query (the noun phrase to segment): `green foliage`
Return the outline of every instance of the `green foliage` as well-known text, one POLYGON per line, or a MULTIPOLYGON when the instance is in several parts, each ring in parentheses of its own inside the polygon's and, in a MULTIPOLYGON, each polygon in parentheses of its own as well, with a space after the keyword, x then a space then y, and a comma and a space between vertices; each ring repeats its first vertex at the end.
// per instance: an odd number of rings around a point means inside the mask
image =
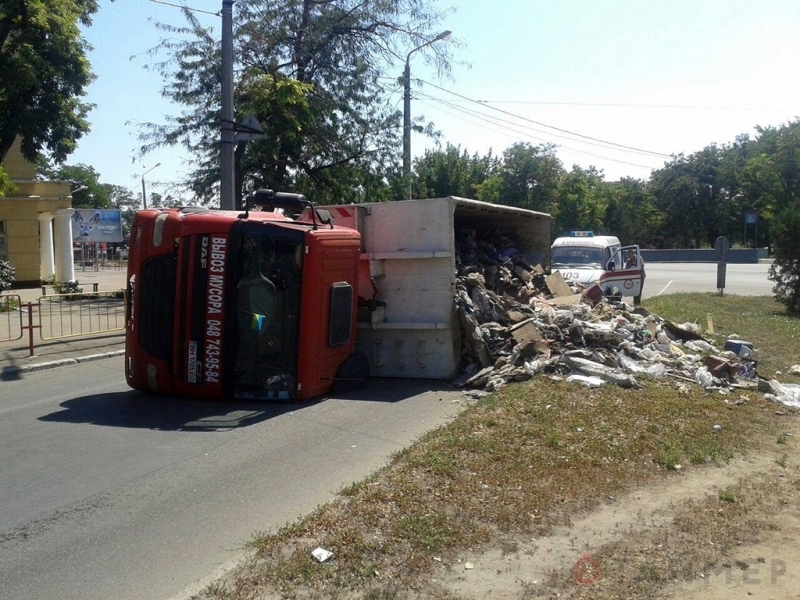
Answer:
POLYGON ((67 301, 80 300, 83 289, 77 281, 59 282, 54 281, 52 285, 56 294, 60 295, 62 299, 67 301))
MULTIPOLYGON (((680 155, 652 175, 651 184, 657 207, 665 216, 664 224, 666 237, 677 242, 678 247, 694 247, 713 246, 717 237, 723 234, 726 221, 732 216, 728 213, 737 191, 726 178, 722 163, 726 149, 711 145, 701 151, 689 156, 680 155)), ((737 223, 742 218, 736 215, 737 223)))
POLYGON ((555 236, 567 234, 570 230, 578 229, 604 232, 605 213, 609 202, 609 188, 605 184, 602 173, 593 167, 585 170, 575 165, 571 172, 565 174, 560 178, 557 190, 557 200, 551 211, 554 222, 553 228, 555 236))
POLYGON ((15 185, 8 176, 6 172, 0 164, 0 197, 2 197, 16 189, 15 185))
POLYGON ((606 233, 617 236, 626 243, 636 243, 643 247, 655 248, 667 246, 662 233, 663 229, 664 215, 656 210, 654 198, 646 182, 631 178, 624 178, 617 182, 608 183, 608 199, 603 229, 606 233))
POLYGON ((480 196, 482 191, 486 193, 489 189, 482 187, 488 179, 497 174, 500 162, 490 151, 486 157, 481 157, 477 154, 471 156, 459 146, 447 145, 444 151, 426 151, 425 155, 415 162, 414 169, 416 175, 414 183, 414 198, 438 198, 450 196, 473 198, 480 196))
POLYGON ((77 190, 72 193, 72 208, 97 208, 101 209, 112 208, 109 196, 109 189, 99 182, 100 174, 92 167, 84 164, 70 165, 63 165, 55 167, 40 162, 37 167, 39 176, 53 180, 70 181, 72 189, 77 190))
POLYGON ((789 313, 800 313, 800 203, 795 203, 782 209, 778 214, 772 226, 773 238, 775 245, 775 261, 770 268, 769 278, 776 283, 773 289, 776 300, 785 305, 789 313))
MULTIPOLYGON (((235 104, 239 123, 248 112, 254 115, 266 133, 266 140, 238 144, 235 153, 237 205, 243 196, 264 187, 302 191, 319 203, 353 201, 361 188, 365 200, 373 200, 374 181, 392 182, 399 159, 401 129, 399 112, 390 102, 390 96, 400 85, 387 86, 385 80, 394 80, 408 51, 434 39, 446 13, 433 8, 428 0, 386 0, 382 2, 293 0, 241 0, 236 3, 235 46, 235 104)), ((220 89, 218 33, 202 26, 188 9, 185 27, 160 26, 169 37, 153 51, 168 58, 152 66, 169 82, 163 92, 181 111, 162 124, 148 124, 141 135, 143 153, 158 147, 181 145, 193 153, 195 167, 184 183, 204 204, 215 204, 219 169, 219 105, 220 89)), ((449 72, 448 40, 442 40, 420 52, 443 73, 449 72)), ((382 199, 393 184, 382 183, 376 199, 382 199)))
POLYGON ((56 162, 62 162, 75 148, 78 139, 90 129, 86 117, 92 106, 81 101, 93 77, 86 55, 89 46, 81 36, 79 25, 91 25, 91 17, 98 9, 96 0, 18 0, 13 2, 5 0, 0 11, 0 124, 0 160, 4 158, 17 136, 22 136, 22 152, 26 159, 33 161, 44 151, 49 152, 56 162))
POLYGON ((500 201, 504 204, 550 213, 556 201, 558 184, 563 172, 562 166, 555 154, 555 146, 547 144, 536 146, 526 143, 516 143, 503 152, 503 166, 501 174, 500 201))
POLYGON ((15 280, 15 269, 8 261, 0 261, 0 292, 11 288, 15 280))

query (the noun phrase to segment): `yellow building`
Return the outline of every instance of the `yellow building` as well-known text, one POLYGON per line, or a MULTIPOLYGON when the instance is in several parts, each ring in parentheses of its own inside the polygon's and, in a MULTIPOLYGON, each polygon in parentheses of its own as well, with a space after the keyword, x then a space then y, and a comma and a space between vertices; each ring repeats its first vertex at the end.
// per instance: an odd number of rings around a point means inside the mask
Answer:
POLYGON ((23 159, 18 138, 3 163, 3 167, 17 189, 4 197, 0 197, 0 260, 7 260, 16 270, 15 278, 18 285, 37 285, 52 276, 62 283, 74 279, 71 220, 73 212, 69 181, 35 181, 35 165, 23 159))

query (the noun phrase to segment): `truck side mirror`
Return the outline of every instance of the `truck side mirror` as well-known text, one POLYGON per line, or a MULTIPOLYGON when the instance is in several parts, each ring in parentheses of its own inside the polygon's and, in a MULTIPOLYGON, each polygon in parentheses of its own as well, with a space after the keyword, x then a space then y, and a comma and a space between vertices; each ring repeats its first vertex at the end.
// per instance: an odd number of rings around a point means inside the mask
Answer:
POLYGON ((332 217, 329 211, 324 209, 316 209, 317 215, 321 223, 333 227, 332 222, 332 217))
POLYGON ((615 271, 616 266, 614 261, 612 260, 608 262, 607 269, 610 273, 611 272, 615 271))

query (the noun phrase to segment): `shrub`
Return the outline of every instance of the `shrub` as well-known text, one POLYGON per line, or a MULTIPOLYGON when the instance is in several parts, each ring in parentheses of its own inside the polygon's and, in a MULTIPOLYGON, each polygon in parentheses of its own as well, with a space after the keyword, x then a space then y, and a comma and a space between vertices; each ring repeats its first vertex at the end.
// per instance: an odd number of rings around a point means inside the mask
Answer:
POLYGON ((15 268, 5 261, 0 261, 0 292, 11 288, 15 280, 15 268))
POLYGON ((781 211, 773 222, 772 227, 773 238, 775 246, 775 263, 770 267, 769 279, 775 282, 773 290, 776 300, 786 306, 788 313, 800 313, 800 214, 797 207, 793 205, 781 211))

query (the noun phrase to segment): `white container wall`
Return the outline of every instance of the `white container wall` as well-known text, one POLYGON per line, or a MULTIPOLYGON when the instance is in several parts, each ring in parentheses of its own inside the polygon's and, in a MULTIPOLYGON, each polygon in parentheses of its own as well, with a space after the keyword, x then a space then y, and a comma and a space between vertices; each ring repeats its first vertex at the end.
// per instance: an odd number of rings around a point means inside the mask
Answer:
POLYGON ((532 262, 545 264, 549 258, 550 236, 550 216, 542 213, 455 197, 324 207, 330 211, 336 225, 354 227, 361 231, 363 248, 362 260, 367 262, 377 293, 378 306, 373 310, 359 312, 358 347, 368 358, 373 376, 421 378, 452 378, 458 373, 460 359, 460 328, 454 299, 456 282, 456 236, 467 230, 474 230, 479 238, 498 229, 522 246, 518 250, 527 252, 532 262))

